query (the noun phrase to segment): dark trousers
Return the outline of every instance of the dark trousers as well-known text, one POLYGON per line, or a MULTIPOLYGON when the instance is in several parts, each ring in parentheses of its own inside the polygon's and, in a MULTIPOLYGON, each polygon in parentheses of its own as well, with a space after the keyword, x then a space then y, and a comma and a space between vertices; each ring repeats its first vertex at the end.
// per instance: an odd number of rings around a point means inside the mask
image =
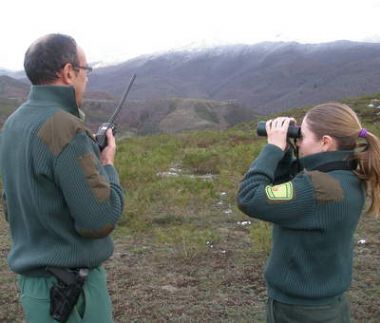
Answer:
POLYGON ((267 317, 267 323, 350 323, 350 309, 349 304, 344 294, 331 304, 319 305, 296 305, 280 303, 270 298, 268 299, 266 311, 267 317))

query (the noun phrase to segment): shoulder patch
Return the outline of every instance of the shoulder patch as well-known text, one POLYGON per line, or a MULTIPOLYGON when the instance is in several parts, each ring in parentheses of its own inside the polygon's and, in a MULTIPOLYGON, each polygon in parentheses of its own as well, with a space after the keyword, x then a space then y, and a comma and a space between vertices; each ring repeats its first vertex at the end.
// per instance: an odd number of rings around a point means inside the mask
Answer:
POLYGON ((86 127, 82 121, 76 117, 68 113, 63 111, 59 111, 53 115, 43 124, 38 133, 39 138, 47 145, 52 153, 56 156, 61 152, 68 143, 74 138, 76 134, 82 131, 86 131, 86 127))
POLYGON ((294 191, 292 182, 288 182, 274 186, 270 185, 269 185, 265 187, 265 191, 268 199, 274 201, 287 201, 292 200, 294 195, 294 191))
POLYGON ((344 193, 339 181, 330 175, 326 173, 318 171, 305 172, 310 178, 315 191, 315 195, 317 202, 328 202, 339 201, 344 198, 344 193))

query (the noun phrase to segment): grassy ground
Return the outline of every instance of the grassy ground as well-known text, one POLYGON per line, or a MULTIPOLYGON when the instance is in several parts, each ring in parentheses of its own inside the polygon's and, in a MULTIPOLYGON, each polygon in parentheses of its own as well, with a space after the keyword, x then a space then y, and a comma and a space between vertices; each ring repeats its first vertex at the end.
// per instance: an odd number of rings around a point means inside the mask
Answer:
MULTIPOLYGON (((266 293, 262 272, 270 247, 270 227, 264 223, 248 218, 237 210, 235 199, 239 182, 251 161, 259 153, 263 141, 254 139, 253 125, 243 125, 225 132, 210 131, 127 139, 119 144, 117 162, 122 184, 126 191, 126 207, 124 215, 113 235, 115 246, 114 256, 104 264, 108 271, 109 286, 114 308, 115 322, 264 322, 266 293)), ((380 322, 380 219, 364 215, 355 235, 355 257, 353 281, 349 294, 351 300, 354 322, 380 322)), ((22 322, 22 314, 17 298, 16 276, 8 271, 6 256, 10 246, 7 225, 0 214, 0 322, 22 322)), ((377 114, 369 115, 366 110, 361 110, 362 116, 368 117, 377 132, 377 114)))
MULTIPOLYGON (((154 229, 133 234, 121 226, 114 234, 116 246, 114 255, 105 265, 108 270, 109 288, 112 297, 116 322, 264 322, 264 310, 266 295, 262 273, 267 251, 265 245, 265 238, 261 239, 252 233, 252 227, 257 223, 245 224, 246 219, 238 214, 229 214, 229 206, 220 199, 207 215, 200 213, 195 216, 189 216, 187 224, 180 224, 178 219, 172 221, 160 219, 154 229)), ((354 322, 379 322, 380 318, 380 241, 379 237, 380 219, 363 217, 356 236, 355 261, 353 283, 349 295, 351 300, 354 322), (364 244, 358 241, 366 239, 364 244)), ((22 313, 17 298, 16 276, 9 271, 6 264, 5 257, 9 249, 9 241, 5 221, 1 217, 0 224, 1 269, 0 278, 0 322, 22 322, 22 313)))

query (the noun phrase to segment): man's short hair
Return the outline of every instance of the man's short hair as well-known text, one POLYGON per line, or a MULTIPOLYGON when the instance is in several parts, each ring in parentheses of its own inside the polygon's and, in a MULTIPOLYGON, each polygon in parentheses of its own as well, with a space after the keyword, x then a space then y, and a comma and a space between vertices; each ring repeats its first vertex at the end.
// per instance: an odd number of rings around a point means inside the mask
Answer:
POLYGON ((27 76, 33 85, 49 84, 58 79, 58 73, 67 63, 71 63, 74 66, 79 66, 79 61, 77 51, 77 45, 75 40, 70 36, 59 34, 50 34, 40 38, 31 45, 25 53, 24 64, 24 68, 27 76))

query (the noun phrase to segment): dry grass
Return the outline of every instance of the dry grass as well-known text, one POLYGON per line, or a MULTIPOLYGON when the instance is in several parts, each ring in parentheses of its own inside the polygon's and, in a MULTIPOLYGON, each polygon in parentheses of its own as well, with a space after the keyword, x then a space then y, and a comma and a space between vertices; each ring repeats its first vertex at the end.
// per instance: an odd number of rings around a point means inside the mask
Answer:
MULTIPOLYGON (((252 243, 250 225, 243 225, 235 220, 247 220, 238 214, 225 214, 222 207, 210 208, 210 213, 194 215, 193 220, 198 223, 202 217, 208 229, 201 232, 206 235, 203 241, 198 236, 191 241, 187 231, 194 233, 194 226, 171 223, 160 224, 147 231, 131 233, 129 229, 121 226, 114 234, 116 248, 113 256, 105 265, 108 271, 109 288, 113 302, 115 321, 120 322, 264 322, 266 293, 262 273, 265 261, 265 249, 261 253, 252 243), (175 236, 166 239, 162 238, 163 230, 175 236), (209 240, 210 232, 214 232, 215 241, 209 240), (183 244, 181 236, 188 240, 189 245, 183 244)), ((380 263, 380 242, 379 237, 380 219, 364 217, 355 237, 357 241, 365 239, 365 244, 356 244, 356 253, 353 284, 349 294, 351 299, 354 322, 380 322, 380 280, 378 264, 380 263)), ((9 239, 5 222, 1 217, 0 224, 1 267, 0 308, 0 322, 22 322, 22 313, 18 301, 16 278, 7 268, 5 257, 9 247, 9 239)))

